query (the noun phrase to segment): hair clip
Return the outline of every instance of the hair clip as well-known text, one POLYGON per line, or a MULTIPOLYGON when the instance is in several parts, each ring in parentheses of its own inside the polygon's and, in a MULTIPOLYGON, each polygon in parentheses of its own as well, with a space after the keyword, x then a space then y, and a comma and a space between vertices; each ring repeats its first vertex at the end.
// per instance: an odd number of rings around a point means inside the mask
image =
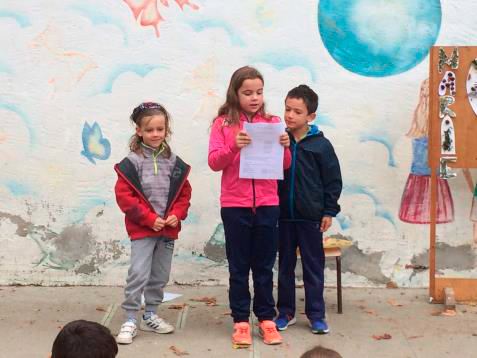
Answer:
POLYGON ((144 102, 139 105, 139 109, 141 110, 148 109, 162 109, 162 106, 160 104, 153 102, 144 102))

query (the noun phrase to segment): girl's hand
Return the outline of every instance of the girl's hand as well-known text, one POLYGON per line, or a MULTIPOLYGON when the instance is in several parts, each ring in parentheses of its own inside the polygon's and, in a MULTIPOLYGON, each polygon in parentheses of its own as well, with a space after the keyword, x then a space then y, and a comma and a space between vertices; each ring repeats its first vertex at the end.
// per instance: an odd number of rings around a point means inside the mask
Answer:
POLYGON ((166 223, 166 221, 158 216, 154 223, 153 228, 154 231, 159 231, 163 229, 166 223))
POLYGON ((290 139, 288 134, 286 133, 285 133, 280 136, 280 144, 286 148, 290 146, 290 139))
POLYGON ((237 135, 235 139, 235 140, 237 147, 242 148, 251 143, 251 139, 246 132, 242 131, 239 131, 237 135))
POLYGON ((178 220, 176 216, 174 215, 169 215, 165 221, 166 226, 167 225, 175 228, 178 224, 178 220))
POLYGON ((320 229, 321 232, 325 232, 329 229, 332 224, 332 217, 330 216, 324 216, 322 219, 320 229))

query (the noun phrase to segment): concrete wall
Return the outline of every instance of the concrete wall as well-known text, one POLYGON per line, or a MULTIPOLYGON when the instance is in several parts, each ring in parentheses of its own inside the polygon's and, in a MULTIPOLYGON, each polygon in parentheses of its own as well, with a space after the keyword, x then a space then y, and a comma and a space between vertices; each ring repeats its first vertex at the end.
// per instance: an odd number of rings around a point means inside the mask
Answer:
MULTIPOLYGON (((429 225, 406 223, 399 219, 401 199, 412 161, 411 138, 405 135, 411 127, 422 81, 428 76, 428 48, 432 45, 475 45, 477 2, 442 0, 320 0, 247 0, 243 1, 199 0, 150 1, 120 0, 23 0, 3 0, 0 4, 0 260, 0 284, 123 284, 128 266, 129 241, 112 191, 116 178, 112 166, 127 154, 127 142, 134 129, 127 119, 131 111, 141 101, 160 101, 173 115, 172 147, 193 167, 190 179, 193 187, 192 205, 175 252, 172 280, 181 283, 225 283, 227 279, 218 201, 220 176, 207 167, 208 127, 224 96, 232 71, 248 63, 258 68, 265 76, 265 97, 269 112, 283 116, 283 97, 291 87, 306 82, 321 95, 317 124, 332 141, 341 162, 345 187, 340 202, 342 209, 328 235, 352 239, 353 245, 344 256, 344 283, 350 286, 395 284, 418 287, 427 285, 427 273, 405 265, 427 265, 429 225)), ((461 172, 450 184, 456 220, 438 226, 440 271, 469 278, 477 276, 469 213, 472 196, 461 172)), ((334 282, 333 267, 326 269, 330 284, 334 282)), ((451 198, 445 198, 448 209, 452 204, 451 198)))

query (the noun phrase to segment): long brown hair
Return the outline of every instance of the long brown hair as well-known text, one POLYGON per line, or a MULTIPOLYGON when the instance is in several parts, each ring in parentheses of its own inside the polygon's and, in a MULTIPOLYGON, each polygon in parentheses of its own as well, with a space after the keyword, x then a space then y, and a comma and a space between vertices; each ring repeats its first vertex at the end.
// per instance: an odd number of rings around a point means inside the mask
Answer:
POLYGON ((406 135, 411 138, 417 138, 424 137, 428 136, 428 127, 429 105, 429 79, 425 79, 421 84, 418 104, 414 110, 412 123, 410 128, 406 135))
MULTIPOLYGON (((226 102, 218 109, 218 116, 227 115, 226 125, 235 125, 240 123, 240 115, 241 109, 239 101, 238 92, 244 81, 248 79, 260 79, 263 85, 264 81, 262 74, 255 68, 249 66, 245 66, 238 69, 232 74, 226 96, 226 102)), ((258 111, 262 116, 266 116, 265 109, 265 105, 264 103, 258 111)))
MULTIPOLYGON (((170 128, 170 116, 166 109, 161 105, 157 103, 153 102, 145 102, 134 108, 134 109, 130 117, 130 119, 137 127, 141 127, 143 118, 152 116, 156 115, 160 115, 164 116, 165 120, 165 126, 166 136, 163 142, 164 149, 161 155, 166 158, 170 158, 171 154, 171 150, 169 145, 165 139, 169 138, 172 132, 170 128)), ((135 133, 130 139, 129 146, 131 151, 138 153, 143 153, 141 145, 143 141, 142 137, 135 133)))

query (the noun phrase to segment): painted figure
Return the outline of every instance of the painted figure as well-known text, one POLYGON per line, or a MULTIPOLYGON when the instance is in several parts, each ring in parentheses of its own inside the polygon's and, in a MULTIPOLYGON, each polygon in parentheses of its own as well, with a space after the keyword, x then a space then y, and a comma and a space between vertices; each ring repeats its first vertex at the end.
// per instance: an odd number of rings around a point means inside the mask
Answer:
MULTIPOLYGON (((431 174, 431 170, 428 165, 428 125, 429 103, 429 80, 427 79, 421 83, 419 102, 414 112, 411 127, 409 131, 406 135, 412 139, 412 148, 413 152, 411 170, 406 183, 402 196, 399 214, 399 219, 407 223, 418 224, 426 224, 430 223, 430 200, 431 192, 430 188, 431 174)), ((437 212, 436 223, 448 223, 454 221, 454 206, 451 192, 447 180, 437 177, 437 212)))

